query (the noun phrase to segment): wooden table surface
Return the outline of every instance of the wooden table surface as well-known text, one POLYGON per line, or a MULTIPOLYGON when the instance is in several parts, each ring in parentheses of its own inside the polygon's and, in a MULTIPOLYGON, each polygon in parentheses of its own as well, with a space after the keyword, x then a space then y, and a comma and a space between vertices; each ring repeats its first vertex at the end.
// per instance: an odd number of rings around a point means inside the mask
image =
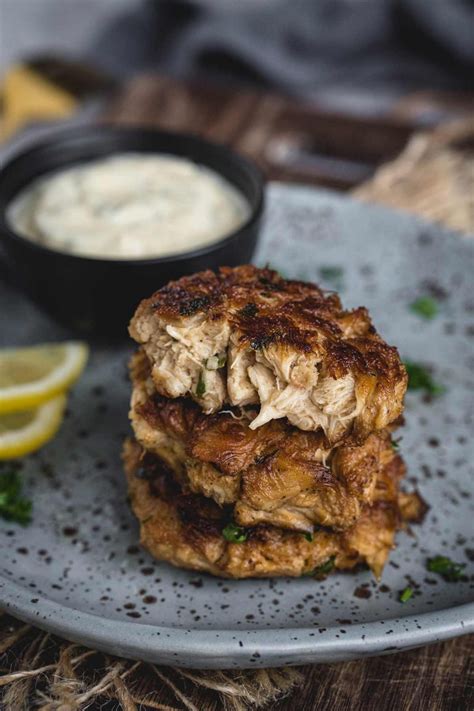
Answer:
MULTIPOLYGON (((395 156, 418 127, 410 109, 410 102, 403 102, 409 108, 402 114, 396 106, 392 116, 367 120, 329 114, 310 107, 302 107, 285 98, 250 92, 234 92, 223 89, 196 87, 153 75, 138 78, 110 103, 105 115, 106 120, 122 124, 140 124, 172 130, 192 131, 228 144, 256 160, 269 178, 303 182, 343 189, 351 188, 371 175, 379 164, 395 156)), ((273 706, 280 711, 324 709, 377 711, 393 709, 422 711, 474 709, 474 635, 398 654, 341 664, 304 667, 306 682, 298 692, 273 706)), ((215 709, 215 703, 201 695, 197 704, 200 709, 215 709)))
POLYGON ((236 92, 220 87, 179 83, 164 76, 146 75, 136 79, 110 103, 104 117, 108 121, 125 125, 137 125, 163 128, 167 130, 192 132, 229 145, 256 161, 269 179, 319 184, 338 189, 349 189, 369 177, 379 164, 395 156, 400 152, 415 129, 416 122, 403 116, 364 119, 340 115, 297 104, 279 95, 263 94, 247 90, 236 92))

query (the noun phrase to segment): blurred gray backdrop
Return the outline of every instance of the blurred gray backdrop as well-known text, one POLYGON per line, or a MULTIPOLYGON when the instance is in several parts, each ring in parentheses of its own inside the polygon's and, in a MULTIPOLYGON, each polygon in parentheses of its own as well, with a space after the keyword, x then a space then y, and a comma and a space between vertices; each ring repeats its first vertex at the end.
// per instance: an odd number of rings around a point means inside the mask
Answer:
POLYGON ((31 54, 46 53, 86 59, 121 77, 146 69, 156 69, 180 77, 208 77, 237 83, 276 88, 307 99, 365 93, 373 97, 395 95, 416 89, 473 89, 474 61, 474 0, 0 0, 0 55, 3 71, 12 62, 31 54))

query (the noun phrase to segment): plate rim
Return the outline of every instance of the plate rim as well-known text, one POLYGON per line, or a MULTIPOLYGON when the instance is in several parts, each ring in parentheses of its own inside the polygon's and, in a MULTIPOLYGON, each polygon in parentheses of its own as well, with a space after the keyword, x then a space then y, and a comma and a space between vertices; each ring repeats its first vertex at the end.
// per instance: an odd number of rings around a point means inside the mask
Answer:
POLYGON ((435 611, 351 625, 344 638, 334 636, 340 629, 333 626, 326 628, 320 637, 315 637, 319 627, 240 629, 218 631, 202 629, 192 630, 176 627, 163 627, 140 622, 116 620, 85 612, 55 602, 0 575, 0 609, 45 630, 99 650, 142 661, 172 663, 191 668, 254 668, 258 666, 276 666, 345 660, 398 651, 440 641, 474 632, 474 601, 435 611), (35 611, 31 602, 31 595, 36 595, 41 604, 41 610, 35 611), (388 638, 385 626, 388 621, 393 628, 406 626, 402 629, 394 629, 388 638), (307 635, 309 640, 291 639, 293 635, 307 635), (249 663, 249 658, 256 654, 260 655, 254 660, 262 663, 249 663), (288 658, 281 661, 282 652, 288 658))

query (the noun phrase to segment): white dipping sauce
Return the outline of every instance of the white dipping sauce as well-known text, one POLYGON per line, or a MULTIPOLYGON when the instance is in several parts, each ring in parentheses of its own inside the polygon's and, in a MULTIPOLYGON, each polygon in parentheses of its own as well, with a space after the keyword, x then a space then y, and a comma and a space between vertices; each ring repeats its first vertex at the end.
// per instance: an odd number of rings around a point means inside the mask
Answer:
POLYGON ((187 159, 166 155, 127 153, 70 168, 34 181, 16 197, 9 208, 8 219, 16 231, 31 240, 57 250, 87 256, 121 258, 148 258, 181 253, 216 242, 242 225, 249 215, 249 205, 237 189, 214 172, 187 159))

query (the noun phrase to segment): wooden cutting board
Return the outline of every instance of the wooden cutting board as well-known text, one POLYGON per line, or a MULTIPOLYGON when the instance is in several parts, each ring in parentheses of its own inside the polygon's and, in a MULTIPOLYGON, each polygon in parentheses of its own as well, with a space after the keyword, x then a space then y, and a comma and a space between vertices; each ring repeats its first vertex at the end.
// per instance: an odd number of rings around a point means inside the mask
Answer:
POLYGON ((192 132, 229 145, 252 158, 260 165, 269 179, 303 182, 323 185, 339 189, 348 189, 370 177, 379 165, 396 156, 403 148, 416 127, 416 122, 402 118, 362 118, 332 113, 273 94, 230 90, 221 87, 179 82, 159 75, 147 75, 136 78, 111 100, 103 116, 104 120, 124 125, 143 125, 170 130, 192 132))

